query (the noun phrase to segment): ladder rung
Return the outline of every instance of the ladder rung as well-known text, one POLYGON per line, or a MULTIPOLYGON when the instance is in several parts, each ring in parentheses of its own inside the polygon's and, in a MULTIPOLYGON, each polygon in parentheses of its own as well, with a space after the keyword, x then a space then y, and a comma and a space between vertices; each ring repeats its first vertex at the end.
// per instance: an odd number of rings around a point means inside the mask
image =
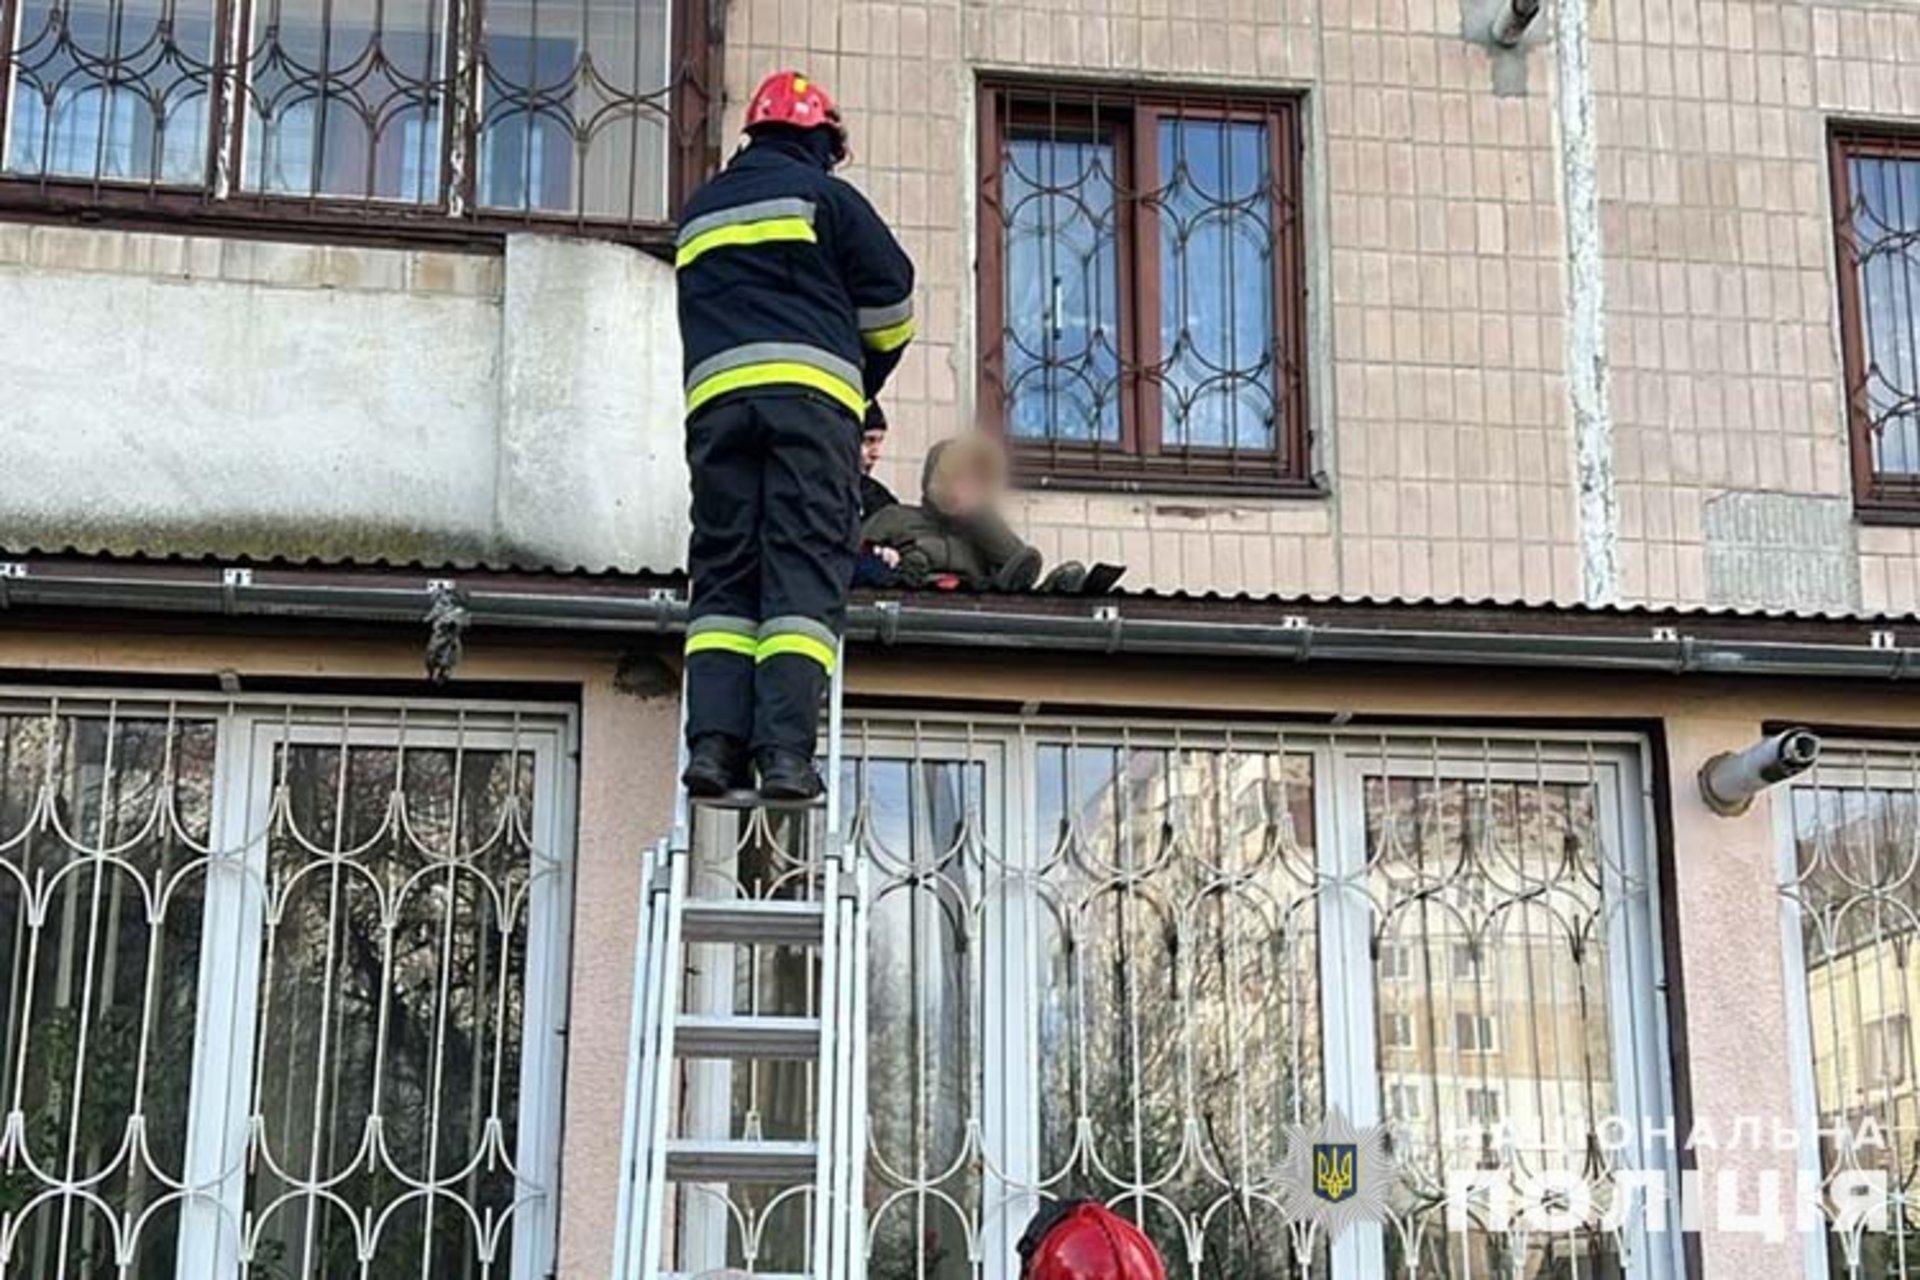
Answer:
POLYGON ((816 1174, 818 1154, 815 1143, 800 1141, 748 1141, 733 1139, 674 1139, 667 1144, 666 1169, 668 1180, 687 1182, 762 1183, 790 1185, 811 1180, 816 1174))
POLYGON ((773 899, 702 900, 694 898, 683 903, 683 939, 693 943, 726 943, 801 946, 819 946, 823 940, 824 912, 820 902, 773 899))
POLYGON ((730 1016, 684 1015, 677 1022, 674 1046, 680 1057, 722 1059, 792 1059, 817 1057, 820 1047, 821 1024, 817 1018, 788 1016, 730 1016))

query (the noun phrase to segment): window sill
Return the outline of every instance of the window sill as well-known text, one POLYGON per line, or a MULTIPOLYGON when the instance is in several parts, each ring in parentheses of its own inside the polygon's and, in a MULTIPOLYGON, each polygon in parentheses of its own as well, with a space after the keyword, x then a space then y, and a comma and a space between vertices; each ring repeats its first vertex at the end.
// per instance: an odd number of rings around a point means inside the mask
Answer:
POLYGON ((1220 473, 1197 473, 1176 469, 1114 469, 1101 473, 1061 469, 1019 459, 1016 455, 1011 476, 1018 487, 1031 492, 1188 496, 1216 496, 1249 499, 1319 500, 1331 496, 1331 487, 1326 475, 1318 473, 1310 477, 1220 473))
POLYGON ((0 178, 0 220, 140 231, 156 231, 364 246, 498 252, 509 233, 528 232, 615 241, 659 253, 671 249, 672 225, 593 222, 566 215, 536 216, 506 212, 454 217, 436 211, 250 194, 218 201, 191 189, 105 186, 8 176, 0 178))
POLYGON ((1857 523, 1870 526, 1898 526, 1913 527, 1920 526, 1920 495, 1912 498, 1894 499, 1884 499, 1856 502, 1854 514, 1857 523))

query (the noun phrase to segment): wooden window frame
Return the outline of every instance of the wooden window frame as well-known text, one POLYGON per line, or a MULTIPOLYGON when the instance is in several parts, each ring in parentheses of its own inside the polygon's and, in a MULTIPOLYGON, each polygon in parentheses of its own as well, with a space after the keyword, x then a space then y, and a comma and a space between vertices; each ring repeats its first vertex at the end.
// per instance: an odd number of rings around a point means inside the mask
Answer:
POLYGON ((1872 410, 1867 395, 1868 367, 1868 339, 1852 221, 1853 192, 1849 162, 1860 157, 1909 160, 1920 164, 1920 128, 1837 123, 1828 132, 1846 408, 1856 513, 1864 520, 1887 523, 1920 524, 1920 473, 1879 473, 1874 466, 1872 410))
MULTIPOLYGON (((669 0, 668 67, 667 209, 662 219, 481 207, 477 198, 483 115, 479 98, 484 73, 479 55, 485 0, 444 0, 448 75, 441 112, 438 197, 431 202, 407 203, 365 196, 284 194, 242 189, 236 179, 244 164, 245 94, 253 0, 213 0, 212 19, 215 53, 207 84, 206 166, 197 184, 0 173, 0 221, 54 222, 406 247, 497 249, 508 233, 532 231, 622 242, 670 253, 678 209, 718 166, 724 7, 699 0, 669 0), (455 155, 467 161, 456 171, 455 155)), ((23 0, 0 0, 0 149, 5 147, 11 107, 15 32, 23 0)))
POLYGON ((1026 79, 989 78, 978 85, 978 144, 981 169, 978 197, 978 389, 982 418, 1005 434, 1019 480, 1030 485, 1074 490, 1320 496, 1326 491, 1313 466, 1313 434, 1309 420, 1302 105, 1299 94, 1161 90, 1026 79), (1274 184, 1275 251, 1272 255, 1278 440, 1273 450, 1164 444, 1162 437, 1163 395, 1156 369, 1161 357, 1160 218, 1150 194, 1160 182, 1157 139, 1162 120, 1182 116, 1224 120, 1257 120, 1267 125, 1274 184), (1006 430, 1005 271, 1002 158, 1009 124, 1077 122, 1114 138, 1118 261, 1119 443, 1019 440, 1006 430))

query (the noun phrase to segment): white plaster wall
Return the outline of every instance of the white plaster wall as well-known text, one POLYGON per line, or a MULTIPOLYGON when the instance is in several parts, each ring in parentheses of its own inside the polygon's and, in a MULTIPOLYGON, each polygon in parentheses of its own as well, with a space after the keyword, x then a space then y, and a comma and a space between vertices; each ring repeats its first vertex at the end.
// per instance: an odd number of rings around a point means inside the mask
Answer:
POLYGON ((208 239, 84 228, 0 226, 0 317, 29 340, 0 343, 0 548, 75 546, 87 550, 661 568, 677 565, 684 542, 685 493, 671 268, 626 247, 516 236, 503 254, 463 254, 208 239))

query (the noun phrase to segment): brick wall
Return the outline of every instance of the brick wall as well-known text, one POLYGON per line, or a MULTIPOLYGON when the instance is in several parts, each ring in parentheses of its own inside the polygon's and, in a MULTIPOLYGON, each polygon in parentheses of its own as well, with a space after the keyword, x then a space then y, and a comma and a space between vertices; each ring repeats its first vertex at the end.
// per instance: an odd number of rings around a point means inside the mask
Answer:
MULTIPOLYGON (((979 72, 1015 70, 1224 86, 1295 87, 1307 93, 1311 412, 1328 496, 1279 500, 1040 492, 1020 498, 1018 520, 1048 555, 1125 560, 1135 587, 1579 600, 1582 538, 1566 370, 1567 227, 1559 57, 1549 16, 1511 53, 1483 39, 1489 0, 1055 0, 1051 4, 739 0, 728 6, 727 77, 731 113, 762 71, 790 62, 831 80, 855 128, 855 178, 894 221, 921 266, 923 331, 889 399, 896 429, 887 479, 910 489, 927 442, 969 420, 974 397, 974 81, 979 72)), ((1598 148, 1599 226, 1605 265, 1605 374, 1618 521, 1584 534, 1616 541, 1622 598, 1694 604, 1752 602, 1755 584, 1709 569, 1709 503, 1758 493, 1831 500, 1849 495, 1824 134, 1830 117, 1920 117, 1920 77, 1898 74, 1920 57, 1920 9, 1894 4, 1610 0, 1591 9, 1590 65, 1598 148)), ((1807 552, 1858 564, 1843 593, 1793 598, 1818 572, 1785 576, 1769 604, 1913 609, 1920 547, 1909 530, 1812 517, 1801 523, 1832 542, 1807 552)))

